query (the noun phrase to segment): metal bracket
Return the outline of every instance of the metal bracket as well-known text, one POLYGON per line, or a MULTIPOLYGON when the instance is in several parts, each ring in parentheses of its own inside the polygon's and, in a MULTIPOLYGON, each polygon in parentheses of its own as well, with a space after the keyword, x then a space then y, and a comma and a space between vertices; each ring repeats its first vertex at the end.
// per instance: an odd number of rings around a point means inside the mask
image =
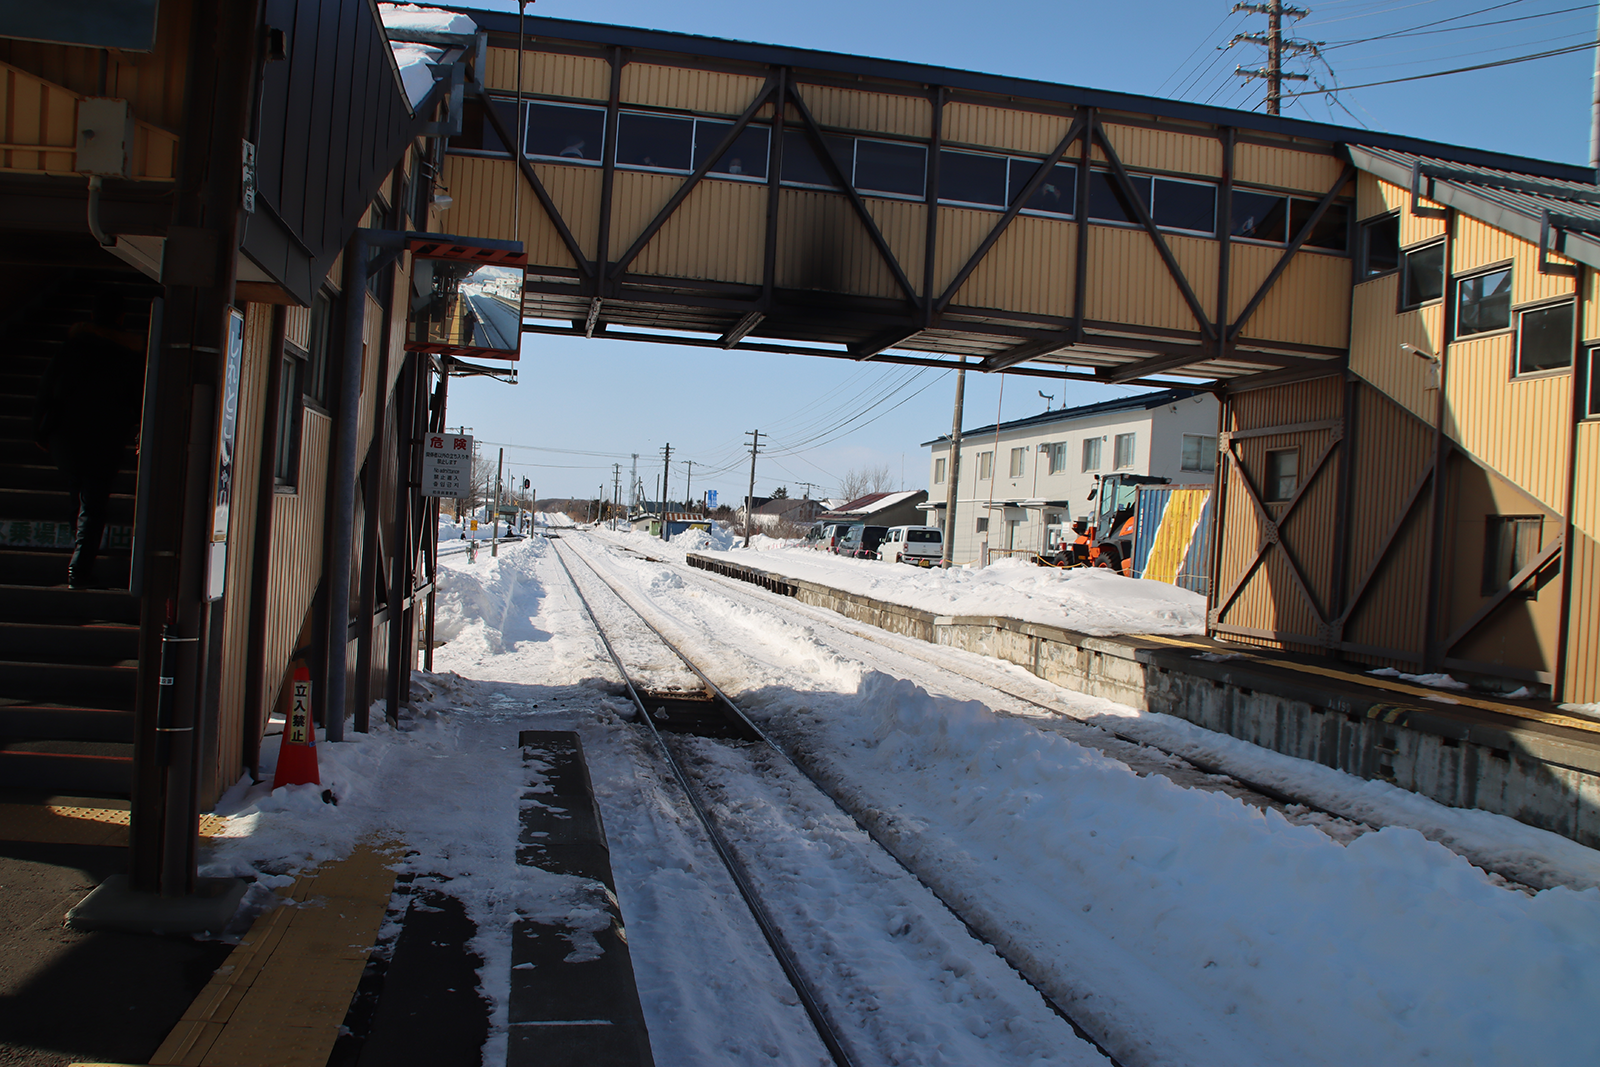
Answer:
MULTIPOLYGON (((1411 196, 1410 211, 1416 217, 1443 219, 1449 214, 1446 208, 1423 208, 1420 202, 1423 198, 1422 185, 1424 174, 1421 160, 1415 160, 1412 166, 1411 185, 1410 192, 1411 196)), ((1434 178, 1428 176, 1428 191, 1430 195, 1434 190, 1434 178)))
POLYGON ((1548 275, 1575 276, 1577 272, 1576 264, 1562 264, 1552 263, 1549 259, 1549 252, 1556 250, 1552 238, 1552 228, 1561 228, 1559 223, 1553 223, 1549 209, 1541 209, 1538 255, 1538 270, 1540 274, 1548 275))
POLYGON ((448 94, 447 119, 441 122, 428 122, 423 125, 421 135, 432 137, 456 137, 462 133, 463 107, 466 76, 466 63, 461 60, 446 64, 428 64, 428 69, 435 73, 436 79, 448 81, 449 90, 448 94))

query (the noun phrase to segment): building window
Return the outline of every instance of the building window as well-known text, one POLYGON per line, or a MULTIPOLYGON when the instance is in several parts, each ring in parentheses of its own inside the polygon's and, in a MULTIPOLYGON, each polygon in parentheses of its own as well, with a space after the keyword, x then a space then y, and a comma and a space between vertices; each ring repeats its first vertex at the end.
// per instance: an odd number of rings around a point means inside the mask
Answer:
POLYGON ((1067 446, 1065 442, 1057 442, 1049 445, 1049 474, 1055 474, 1065 472, 1067 465, 1067 446))
POLYGON ((978 459, 978 480, 984 480, 992 478, 994 452, 990 451, 984 451, 979 454, 978 459))
POLYGON ((1570 302, 1556 305, 1518 312, 1516 375, 1524 375, 1571 368, 1573 349, 1573 306, 1570 302))
POLYGON ((975 533, 983 534, 987 533, 989 521, 987 517, 975 518, 974 529, 975 533))
MULTIPOLYGON (((1137 212, 1110 172, 1092 169, 1089 174, 1088 199, 1088 218, 1095 221, 1133 224, 1138 222, 1137 212)), ((1132 183, 1136 194, 1143 198, 1148 209, 1149 182, 1146 178, 1142 183, 1136 179, 1132 183)))
POLYGON ((959 151, 941 150, 939 154, 939 200, 945 201, 1003 208, 1007 203, 1007 159, 1002 156, 993 156, 959 151))
MULTIPOLYGON (((1349 204, 1335 202, 1330 204, 1304 241, 1303 247, 1343 252, 1347 250, 1350 212, 1349 204)), ((1290 224, 1290 239, 1299 234, 1316 209, 1316 201, 1295 198, 1291 201, 1290 224)))
POLYGON ((1181 471, 1214 473, 1216 469, 1217 455, 1217 437, 1194 434, 1183 434, 1182 441, 1181 471))
POLYGON ((317 293, 313 300, 309 320, 308 354, 305 368, 301 377, 304 396, 326 413, 328 408, 329 362, 333 323, 333 301, 325 290, 317 293))
POLYGON ((1588 349, 1588 368, 1587 393, 1588 399, 1586 413, 1587 417, 1594 418, 1600 417, 1600 347, 1588 349))
MULTIPOLYGON (((1129 176, 1129 182, 1156 227, 1209 234, 1216 230, 1216 187, 1210 184, 1134 174, 1129 176)), ((1133 224, 1138 222, 1138 213, 1109 171, 1090 171, 1088 218, 1098 221, 1133 224)))
MULTIPOLYGON (((526 102, 527 124, 524 140, 524 151, 528 156, 574 162, 600 163, 604 140, 606 112, 598 108, 536 102, 526 102)), ((496 107, 510 106, 511 115, 515 115, 515 103, 496 101, 496 107)), ((511 129, 515 124, 514 119, 506 124, 511 129)))
MULTIPOLYGON (((786 128, 784 132, 781 180, 786 183, 836 188, 823 161, 819 158, 806 131, 786 128)), ((834 161, 847 178, 851 175, 854 146, 852 138, 832 135, 823 135, 823 141, 834 161)))
POLYGON ((1287 243, 1288 198, 1243 190, 1234 190, 1231 201, 1232 236, 1281 244, 1287 243))
MULTIPOLYGON (((720 159, 710 167, 709 173, 758 179, 766 179, 769 149, 770 131, 764 127, 747 125, 720 159)), ((735 124, 731 122, 697 119, 695 123, 693 166, 697 170, 735 124)))
POLYGON ((1026 448, 1014 448, 1010 450, 1009 469, 1009 478, 1020 478, 1023 474, 1026 448))
MULTIPOLYGON (((1024 206, 1023 211, 1046 213, 1071 217, 1075 212, 1077 173, 1076 167, 1066 164, 1057 164, 1024 206)), ((1018 196, 1042 164, 1039 160, 1011 158, 1009 162, 1007 205, 1018 196)))
POLYGON ((946 458, 936 458, 934 461, 934 476, 933 480, 935 484, 940 484, 945 482, 946 474, 946 458))
POLYGON ((684 171, 691 170, 694 120, 664 115, 624 112, 619 115, 615 161, 617 165, 684 171))
POLYGON ((1008 519, 1006 522, 1006 550, 1014 550, 1017 546, 1017 535, 1024 520, 1018 519, 1008 519))
POLYGON ((1101 466, 1101 452, 1102 438, 1086 438, 1083 443, 1082 454, 1082 471, 1086 472, 1099 470, 1101 466))
POLYGON ((1114 469, 1126 469, 1134 466, 1135 441, 1136 435, 1132 433, 1116 435, 1114 442, 1114 469))
POLYGON ((920 145, 870 140, 862 138, 855 141, 854 185, 861 191, 918 197, 924 196, 926 163, 926 148, 920 145))
POLYGON ((1511 326, 1511 270, 1508 268, 1458 280, 1456 337, 1466 337, 1506 329, 1511 326))
POLYGON ((303 361, 290 351, 286 351, 282 359, 279 388, 274 463, 274 481, 276 486, 290 490, 297 486, 300 448, 300 430, 302 422, 302 388, 301 377, 303 361))
POLYGON ((1400 310, 1411 309, 1442 298, 1444 289, 1444 245, 1442 241, 1402 252, 1402 273, 1400 310))
MULTIPOLYGON (((1482 596, 1491 596, 1505 588, 1514 576, 1522 570, 1535 558, 1540 546, 1543 522, 1539 517, 1523 516, 1489 516, 1486 521, 1484 565, 1481 592, 1482 596)), ((1532 577, 1517 592, 1532 595, 1534 590, 1532 577)))
POLYGON ((1269 502, 1282 502, 1290 500, 1294 495, 1298 487, 1298 468, 1299 448, 1270 450, 1266 454, 1266 472, 1265 499, 1269 502))
POLYGON ((486 101, 493 106, 505 129, 509 131, 516 129, 516 106, 514 100, 481 98, 467 98, 462 105, 462 132, 449 139, 448 150, 454 154, 487 154, 510 156, 510 151, 486 116, 486 101))
POLYGON ((1361 223, 1360 253, 1361 259, 1358 277, 1363 280, 1395 272, 1400 266, 1400 220, 1398 214, 1390 214, 1361 223))

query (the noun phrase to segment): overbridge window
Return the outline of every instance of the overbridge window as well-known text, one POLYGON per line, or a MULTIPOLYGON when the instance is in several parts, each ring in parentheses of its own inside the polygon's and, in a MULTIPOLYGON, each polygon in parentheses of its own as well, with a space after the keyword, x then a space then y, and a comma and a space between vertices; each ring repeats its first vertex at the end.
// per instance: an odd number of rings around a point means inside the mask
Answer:
POLYGON ((1511 324, 1511 270, 1508 268, 1458 280, 1456 337, 1465 337, 1509 328, 1511 324))
MULTIPOLYGON (((524 146, 527 156, 577 162, 600 162, 603 148, 606 116, 604 109, 529 101, 524 105, 527 111, 527 124, 524 146)), ((515 103, 509 103, 511 115, 515 115, 515 103)))
MULTIPOLYGON (((1106 171, 1091 170, 1089 176, 1088 199, 1088 216, 1091 220, 1118 223, 1138 223, 1137 212, 1112 174, 1106 171)), ((1144 201, 1147 211, 1149 204, 1149 179, 1133 178, 1131 183, 1136 194, 1144 201)))
POLYGON ((919 197, 924 196, 927 148, 919 145, 861 139, 855 141, 854 185, 860 191, 919 197))
MULTIPOLYGON (((810 136, 804 130, 784 129, 781 180, 786 183, 836 188, 834 181, 813 147, 810 136)), ((823 141, 840 170, 847 178, 851 173, 854 150, 853 140, 847 136, 823 135, 823 141)))
POLYGON ((1523 310, 1518 315, 1516 374, 1525 375, 1567 369, 1572 365, 1573 339, 1573 306, 1569 301, 1552 306, 1523 310))
MULTIPOLYGON (((488 119, 485 110, 484 98, 465 99, 462 109, 462 132, 449 140, 449 150, 453 153, 510 155, 509 150, 488 119)), ((514 100, 493 99, 491 102, 504 127, 509 131, 516 128, 516 105, 514 100)))
POLYGON ((1390 214, 1362 222, 1360 233, 1360 254, 1361 260, 1358 276, 1362 280, 1394 272, 1400 265, 1400 222, 1398 214, 1390 214))
POLYGON ((939 156, 939 199, 943 201, 991 206, 1004 206, 1008 203, 1007 186, 1008 160, 1004 157, 941 149, 939 156))
POLYGON ((1412 309, 1443 298, 1444 288, 1444 243, 1440 241, 1432 244, 1403 251, 1401 261, 1400 310, 1412 309))
POLYGON ((692 169, 693 119, 669 116, 624 112, 619 117, 616 152, 616 165, 684 171, 692 169))
MULTIPOLYGON (((1330 203, 1305 240, 1304 247, 1316 248, 1334 251, 1347 251, 1350 208, 1346 203, 1330 203)), ((1293 197, 1291 204, 1291 240, 1299 233, 1315 212, 1316 202, 1293 197)))
MULTIPOLYGON (((1075 210, 1077 175, 1077 168, 1067 164, 1056 164, 1024 207, 1025 211, 1072 216, 1075 210)), ((1043 163, 1035 160, 1012 158, 1009 162, 1008 204, 1018 196, 1043 163)))
POLYGON ((1231 236, 1280 244, 1287 243, 1288 198, 1245 190, 1234 190, 1231 199, 1231 236))
MULTIPOLYGON (((710 169, 710 173, 765 179, 767 172, 770 132, 766 127, 747 125, 724 154, 710 169)), ((701 119, 695 121, 693 166, 698 169, 733 128, 735 123, 701 119)))
POLYGON ((1216 187, 1207 184, 1156 177, 1152 179, 1151 216, 1156 225, 1162 228, 1212 234, 1216 228, 1216 187))

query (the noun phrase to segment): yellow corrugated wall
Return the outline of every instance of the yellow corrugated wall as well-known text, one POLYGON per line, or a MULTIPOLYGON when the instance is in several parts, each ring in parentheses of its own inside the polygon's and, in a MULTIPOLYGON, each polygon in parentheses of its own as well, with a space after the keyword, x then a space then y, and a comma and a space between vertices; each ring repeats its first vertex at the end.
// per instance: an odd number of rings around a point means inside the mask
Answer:
POLYGON ((735 115, 743 112, 764 84, 765 78, 717 71, 632 62, 623 67, 620 85, 620 100, 622 104, 704 113, 735 115))
POLYGON ((804 100, 819 125, 890 135, 928 137, 931 133, 932 101, 925 97, 846 89, 831 86, 808 84, 797 84, 793 87, 804 100))
MULTIPOLYGON (((1062 251, 1075 245, 1076 224, 1062 220, 1019 215, 959 289, 953 302, 962 306, 1016 310, 1027 313, 1063 316, 1072 315, 1075 259, 1062 251)), ((999 219, 997 213, 940 207, 936 287, 940 294, 999 219)))
MULTIPOLYGON (((523 91, 527 93, 605 101, 609 95, 610 63, 604 58, 529 50, 523 57, 523 91)), ((516 50, 507 48, 488 48, 485 62, 485 83, 492 89, 508 92, 516 92, 516 50)))
POLYGON ((1565 687, 1561 695, 1564 700, 1581 703, 1600 702, 1600 582, 1600 421, 1588 420, 1578 425, 1576 457, 1577 472, 1573 519, 1572 575, 1565 687))
POLYGON ((1171 172, 1219 179, 1222 171, 1222 144, 1212 132, 1186 133, 1105 123, 1102 128, 1125 167, 1171 172))
MULTIPOLYGON (((942 134, 944 142, 1038 155, 1052 153, 1073 122, 1070 117, 984 106, 960 102, 952 102, 945 105, 942 134)), ((1076 151, 1069 148, 1069 157, 1076 151)))
POLYGON ((1454 343, 1450 349, 1445 402, 1445 432, 1479 460, 1552 509, 1565 513, 1565 482, 1570 424, 1571 380, 1567 373, 1512 380, 1513 336, 1506 333, 1485 338, 1454 343))
POLYGON ((1339 178, 1343 167, 1342 161, 1331 154, 1321 154, 1301 149, 1245 143, 1235 145, 1235 163, 1234 182, 1244 185, 1257 185, 1321 195, 1339 178))
POLYGON ((1427 386, 1437 379, 1424 359, 1399 347, 1403 341, 1431 355, 1442 352, 1443 304, 1438 302, 1416 310, 1396 313, 1399 275, 1391 274, 1354 287, 1350 359, 1351 369, 1430 426, 1436 418, 1438 391, 1427 386))

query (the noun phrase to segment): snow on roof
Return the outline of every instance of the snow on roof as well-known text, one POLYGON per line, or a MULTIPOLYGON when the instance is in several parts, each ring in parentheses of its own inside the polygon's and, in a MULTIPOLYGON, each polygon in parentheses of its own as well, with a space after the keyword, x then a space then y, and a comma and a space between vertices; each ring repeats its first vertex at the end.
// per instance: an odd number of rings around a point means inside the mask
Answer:
MULTIPOLYGON (((964 439, 1001 431, 1007 431, 1020 428, 1042 426, 1117 412, 1153 408, 1203 394, 1190 389, 1172 389, 1152 392, 1145 392, 1087 405, 1053 410, 1023 418, 962 431, 964 439)), ((951 434, 947 434, 921 443, 923 447, 948 442, 951 434)))
POLYGON ((923 492, 918 490, 886 493, 874 493, 858 498, 831 510, 837 514, 868 515, 883 511, 905 502, 923 492))
MULTIPOLYGON (((380 4, 379 10, 386 32, 394 36, 402 37, 409 33, 442 33, 470 35, 477 33, 477 25, 467 16, 454 12, 414 5, 380 4)), ((415 109, 433 88, 436 80, 428 65, 448 61, 447 52, 459 54, 459 50, 427 44, 391 40, 391 46, 409 102, 415 109)))

